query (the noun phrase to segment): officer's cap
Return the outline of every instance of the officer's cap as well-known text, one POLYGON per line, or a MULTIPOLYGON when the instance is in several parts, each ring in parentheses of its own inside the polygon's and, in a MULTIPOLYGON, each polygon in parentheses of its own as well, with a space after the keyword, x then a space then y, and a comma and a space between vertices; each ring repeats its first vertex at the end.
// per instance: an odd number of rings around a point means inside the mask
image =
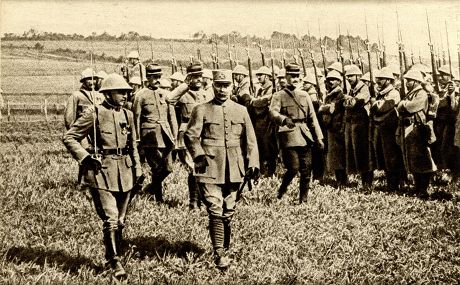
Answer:
POLYGON ((180 82, 184 82, 185 78, 183 74, 180 72, 177 72, 173 73, 170 77, 171 80, 175 80, 180 82))
POLYGON ((267 66, 263 66, 261 67, 256 71, 256 75, 266 75, 270 76, 272 75, 270 70, 267 66))
POLYGON ((346 76, 358 75, 362 75, 362 71, 360 69, 357 65, 351 64, 353 65, 349 65, 346 69, 346 76))
POLYGON ((155 63, 150 63, 152 64, 147 65, 146 70, 146 74, 147 76, 154 75, 160 75, 162 74, 162 70, 160 66, 159 65, 155 63))
POLYGON ((420 71, 411 69, 412 70, 407 71, 407 73, 403 76, 405 79, 409 79, 414 80, 419 82, 423 82, 424 80, 421 72, 420 71))
POLYGON ((187 75, 202 75, 203 71, 203 69, 201 63, 195 62, 193 63, 191 63, 186 69, 187 75))
POLYGON ((387 79, 394 80, 394 76, 392 70, 388 67, 384 67, 376 72, 375 78, 382 78, 387 79))
POLYGON ((139 55, 138 51, 134 51, 136 50, 132 51, 128 54, 127 58, 130 58, 139 59, 139 55))
POLYGON ((232 73, 235 74, 239 74, 247 76, 249 75, 249 73, 246 67, 242 65, 238 65, 233 69, 232 73))
POLYGON ((132 90, 132 89, 122 76, 118 74, 114 73, 112 73, 107 76, 102 82, 101 87, 99 91, 101 92, 113 90, 132 90))
POLYGON ((207 78, 212 80, 213 79, 212 72, 210 69, 203 69, 203 73, 202 76, 203 78, 207 78))
POLYGON ((218 70, 213 70, 213 81, 219 83, 232 83, 232 70, 220 69, 218 70))
POLYGON ((286 65, 286 75, 290 74, 299 75, 300 75, 300 68, 298 64, 294 63, 290 63, 286 65))
POLYGON ((96 74, 92 68, 88 68, 84 70, 81 73, 80 83, 81 82, 82 82, 86 79, 92 78, 96 78, 97 77, 96 74))
POLYGON ((342 81, 342 76, 338 71, 334 70, 330 70, 327 74, 326 79, 328 80, 332 79, 336 79, 342 81))

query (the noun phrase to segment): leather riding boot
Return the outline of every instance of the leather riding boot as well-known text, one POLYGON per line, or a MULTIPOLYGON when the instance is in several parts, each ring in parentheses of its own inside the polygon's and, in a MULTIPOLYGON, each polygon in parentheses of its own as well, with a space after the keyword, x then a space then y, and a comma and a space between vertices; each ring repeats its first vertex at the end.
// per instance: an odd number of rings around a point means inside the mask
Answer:
POLYGON ((283 198, 282 197, 286 192, 289 185, 295 176, 297 174, 293 172, 288 170, 283 177, 282 182, 278 190, 278 194, 277 198, 279 199, 283 198))
POLYGON ((365 191, 370 191, 372 190, 373 172, 374 171, 368 171, 361 173, 362 186, 365 191))
POLYGON ((230 247, 231 235, 231 228, 230 221, 226 220, 225 219, 223 223, 224 227, 224 240, 223 244, 224 250, 228 251, 230 247))
POLYGON ((195 176, 191 173, 190 173, 187 180, 188 184, 189 194, 189 209, 193 210, 199 207, 199 191, 195 176))
POLYGON ((105 257, 112 270, 113 274, 114 277, 118 279, 126 278, 127 274, 120 261, 117 249, 116 234, 117 233, 113 230, 109 230, 109 231, 104 232, 104 243, 106 251, 105 253, 105 257))
POLYGON ((308 192, 310 187, 310 176, 309 178, 306 174, 302 174, 300 175, 299 188, 299 204, 306 203, 307 201, 308 192))
POLYGON ((348 182, 348 178, 345 170, 341 169, 342 170, 335 170, 335 175, 337 184, 337 188, 339 188, 339 189, 345 186, 346 186, 347 182, 348 182))

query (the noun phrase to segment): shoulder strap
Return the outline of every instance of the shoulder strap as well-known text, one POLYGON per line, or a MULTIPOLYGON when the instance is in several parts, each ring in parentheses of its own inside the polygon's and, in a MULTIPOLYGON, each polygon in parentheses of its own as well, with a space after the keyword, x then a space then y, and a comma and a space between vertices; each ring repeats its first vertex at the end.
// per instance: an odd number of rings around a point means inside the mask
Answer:
POLYGON ((81 89, 79 90, 92 104, 93 102, 92 98, 91 98, 81 89))
POLYGON ((306 116, 307 116, 307 112, 305 111, 303 107, 298 100, 297 95, 296 97, 295 93, 291 92, 289 89, 286 88, 282 90, 284 91, 291 97, 301 110, 304 114, 306 116))

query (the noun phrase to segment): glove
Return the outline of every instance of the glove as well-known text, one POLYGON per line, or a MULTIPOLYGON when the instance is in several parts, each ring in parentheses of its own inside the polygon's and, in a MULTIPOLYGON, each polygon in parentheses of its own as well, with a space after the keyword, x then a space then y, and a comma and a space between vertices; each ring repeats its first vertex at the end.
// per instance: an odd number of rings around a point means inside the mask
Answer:
POLYGON ((295 126, 295 123, 293 122, 291 118, 286 118, 284 121, 284 125, 291 129, 292 128, 296 127, 295 126))
POLYGON ((325 146, 323 140, 321 139, 322 140, 318 140, 317 144, 319 149, 324 150, 325 146))
POLYGON ((90 155, 88 155, 83 159, 82 163, 87 169, 92 170, 97 174, 101 169, 102 168, 102 164, 100 160, 90 155))
POLYGON ((197 157, 196 157, 194 161, 195 171, 197 174, 201 174, 205 173, 206 169, 206 168, 208 165, 208 163, 205 155, 201 155, 197 157))
POLYGON ((245 174, 245 176, 249 177, 250 178, 256 180, 258 178, 259 174, 259 169, 255 167, 251 167, 249 168, 248 168, 245 174))

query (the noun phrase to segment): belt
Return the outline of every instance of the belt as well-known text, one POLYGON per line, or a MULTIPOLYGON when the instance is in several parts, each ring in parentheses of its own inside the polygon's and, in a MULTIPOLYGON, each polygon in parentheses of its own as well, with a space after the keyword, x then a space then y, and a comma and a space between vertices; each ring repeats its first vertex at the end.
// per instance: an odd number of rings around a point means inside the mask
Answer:
POLYGON ((104 155, 128 155, 129 153, 129 148, 117 148, 113 149, 102 149, 98 150, 98 153, 104 155))
POLYGON ((307 122, 307 119, 305 118, 301 118, 303 119, 293 119, 291 120, 295 123, 300 123, 307 122))

